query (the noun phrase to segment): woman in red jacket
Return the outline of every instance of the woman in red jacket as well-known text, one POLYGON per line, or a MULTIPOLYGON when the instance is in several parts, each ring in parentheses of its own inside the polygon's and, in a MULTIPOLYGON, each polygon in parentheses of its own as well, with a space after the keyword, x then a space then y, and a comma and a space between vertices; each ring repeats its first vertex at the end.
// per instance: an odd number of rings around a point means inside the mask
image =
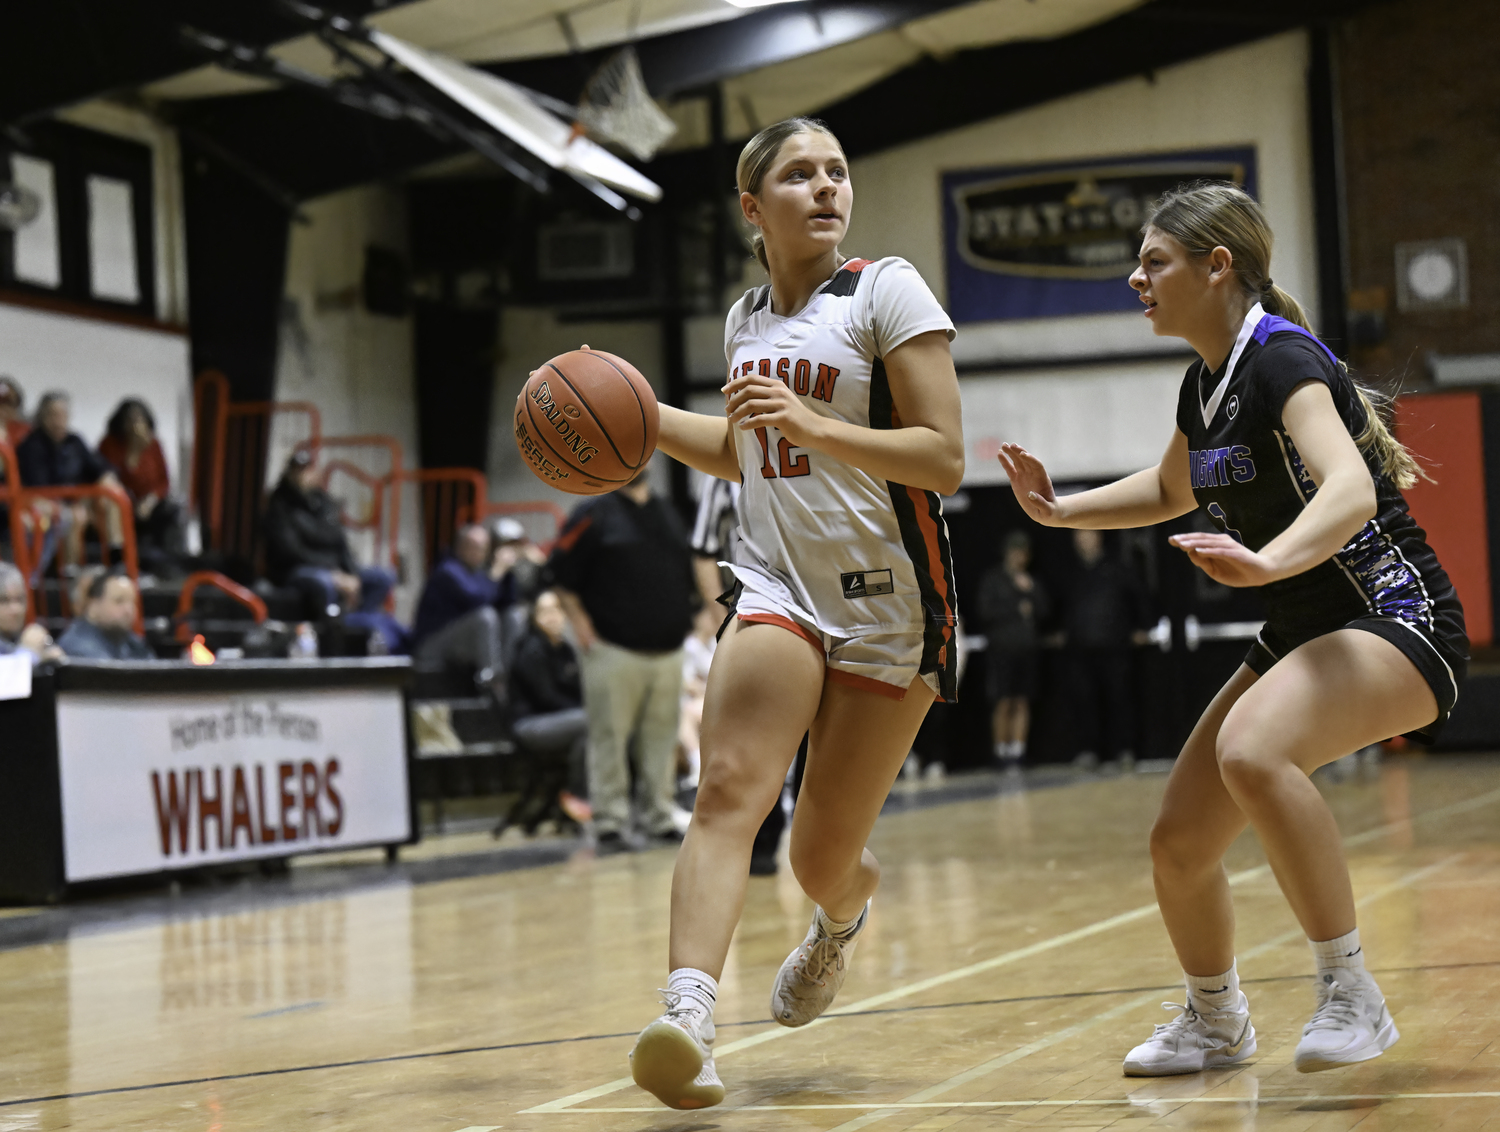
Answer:
POLYGON ((159 570, 180 553, 180 510, 169 496, 170 479, 162 447, 156 437, 154 417, 143 401, 128 397, 121 402, 109 420, 106 435, 99 444, 99 454, 114 470, 133 501, 138 547, 144 567, 159 570))

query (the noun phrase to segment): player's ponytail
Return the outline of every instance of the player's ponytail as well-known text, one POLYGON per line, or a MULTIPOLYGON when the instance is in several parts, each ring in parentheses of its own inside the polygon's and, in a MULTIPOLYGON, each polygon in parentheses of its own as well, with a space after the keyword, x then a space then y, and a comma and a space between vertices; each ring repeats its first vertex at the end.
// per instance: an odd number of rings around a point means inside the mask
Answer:
MULTIPOLYGON (((1197 181, 1167 192, 1155 205, 1146 225, 1173 237, 1194 256, 1207 256, 1216 247, 1224 247, 1232 254, 1233 268, 1245 294, 1271 314, 1277 315, 1313 333, 1308 317, 1297 299, 1273 282, 1268 272, 1274 235, 1258 203, 1240 188, 1227 182, 1197 181)), ((1366 427, 1354 438, 1358 447, 1369 456, 1398 489, 1405 490, 1426 476, 1409 452, 1391 432, 1388 421, 1394 399, 1348 375, 1365 413, 1366 427)))
MULTIPOLYGON (((759 194, 765 177, 786 141, 796 135, 808 132, 820 132, 837 142, 837 138, 821 120, 805 117, 794 117, 776 123, 763 129, 748 141, 742 150, 736 168, 737 187, 741 193, 759 194)), ((770 270, 762 234, 757 230, 751 238, 751 246, 756 258, 764 269, 770 270)))

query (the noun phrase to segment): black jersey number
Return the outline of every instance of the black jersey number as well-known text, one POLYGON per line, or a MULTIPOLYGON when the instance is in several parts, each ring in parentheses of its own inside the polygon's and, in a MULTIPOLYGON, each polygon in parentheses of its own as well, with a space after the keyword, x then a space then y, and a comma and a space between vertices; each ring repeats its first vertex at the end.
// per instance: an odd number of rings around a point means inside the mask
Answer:
POLYGON ((810 463, 807 455, 793 455, 794 449, 786 437, 780 437, 776 446, 779 469, 773 464, 767 430, 764 426, 753 430, 763 451, 763 460, 761 471, 763 478, 792 478, 810 474, 810 463))

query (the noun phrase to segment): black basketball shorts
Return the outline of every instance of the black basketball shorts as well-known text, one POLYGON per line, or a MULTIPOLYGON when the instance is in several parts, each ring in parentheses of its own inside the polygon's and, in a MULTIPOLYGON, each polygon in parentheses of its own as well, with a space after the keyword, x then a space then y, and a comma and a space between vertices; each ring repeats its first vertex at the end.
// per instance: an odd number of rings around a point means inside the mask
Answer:
MULTIPOLYGON (((1439 710, 1437 718, 1427 726, 1408 733, 1408 737, 1427 743, 1433 742, 1446 723, 1458 699, 1468 668, 1468 641, 1460 619, 1440 606, 1432 630, 1395 617, 1370 614, 1358 617, 1339 627, 1366 631, 1389 641, 1409 659, 1433 691, 1439 710)), ((1295 648, 1324 633, 1314 633, 1299 639, 1291 639, 1273 629, 1268 623, 1261 630, 1244 663, 1259 675, 1265 675, 1276 662, 1295 648)))

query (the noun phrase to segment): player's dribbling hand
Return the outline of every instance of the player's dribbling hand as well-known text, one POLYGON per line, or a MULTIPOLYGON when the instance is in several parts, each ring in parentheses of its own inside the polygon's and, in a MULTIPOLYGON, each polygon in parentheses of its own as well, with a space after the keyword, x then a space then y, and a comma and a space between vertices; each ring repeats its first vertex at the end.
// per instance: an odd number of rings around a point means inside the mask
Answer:
POLYGON ((1192 563, 1200 568, 1213 580, 1225 585, 1238 588, 1260 586, 1276 580, 1282 576, 1265 556, 1250 550, 1230 536, 1222 533, 1191 532, 1172 536, 1168 541, 1187 553, 1192 563))
POLYGON ((1041 462, 1018 444, 1002 443, 998 458, 1005 470, 1016 497, 1025 512, 1038 523, 1051 526, 1059 523, 1056 497, 1050 477, 1041 462))
POLYGON ((802 404, 789 388, 779 380, 752 374, 733 378, 723 388, 726 398, 726 411, 731 424, 745 430, 767 427, 776 428, 793 446, 806 446, 820 418, 802 404))

